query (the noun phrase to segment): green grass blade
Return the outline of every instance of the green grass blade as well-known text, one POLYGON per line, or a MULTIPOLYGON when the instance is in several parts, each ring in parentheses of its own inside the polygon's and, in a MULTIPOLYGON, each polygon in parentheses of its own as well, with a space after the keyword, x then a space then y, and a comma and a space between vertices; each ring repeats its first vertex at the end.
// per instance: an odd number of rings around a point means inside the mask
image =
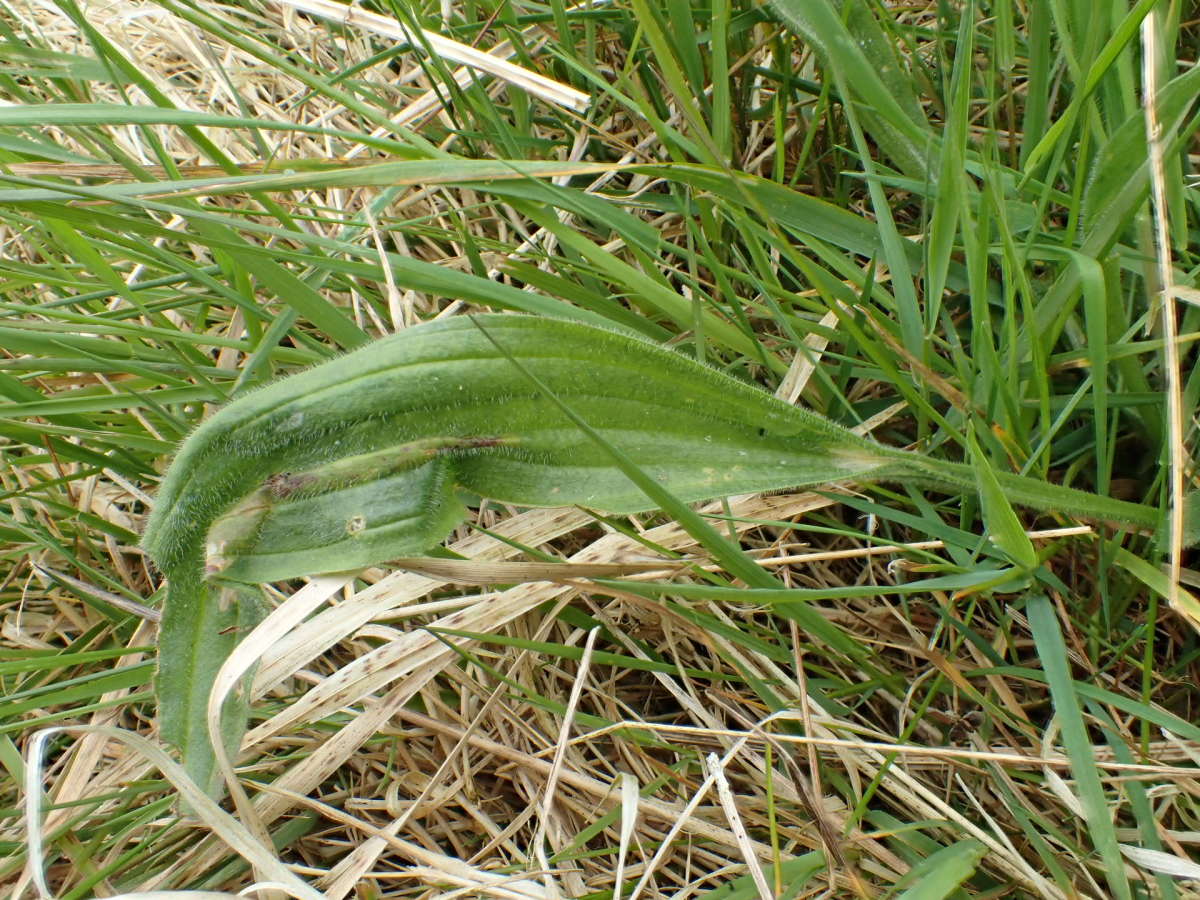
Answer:
POLYGON ((977 478, 984 519, 990 539, 1019 566, 1026 570, 1033 570, 1039 562, 1036 550, 1005 495, 1005 491, 979 446, 973 433, 968 432, 968 440, 973 467, 977 478))
POLYGON ((941 848, 915 866, 906 874, 905 880, 913 885, 897 896, 897 900, 943 900, 959 889, 974 873, 979 863, 988 850, 984 845, 976 841, 964 841, 941 848))
POLYGON ((787 25, 818 51, 823 61, 835 74, 839 84, 848 86, 874 116, 868 130, 904 172, 919 177, 926 173, 934 137, 920 113, 915 98, 907 92, 909 81, 897 76, 897 61, 886 44, 873 15, 863 3, 853 0, 846 4, 850 25, 844 22, 830 0, 773 0, 771 7, 787 25))
POLYGON ((1124 876, 1124 863, 1113 824, 1112 815, 1095 760, 1093 748, 1083 717, 1082 705, 1069 670, 1069 652, 1063 638, 1055 611, 1048 598, 1042 594, 1029 597, 1026 611, 1053 701, 1066 753, 1071 762, 1071 770, 1092 841, 1103 864, 1108 885, 1118 900, 1132 900, 1133 896, 1128 879, 1124 876))

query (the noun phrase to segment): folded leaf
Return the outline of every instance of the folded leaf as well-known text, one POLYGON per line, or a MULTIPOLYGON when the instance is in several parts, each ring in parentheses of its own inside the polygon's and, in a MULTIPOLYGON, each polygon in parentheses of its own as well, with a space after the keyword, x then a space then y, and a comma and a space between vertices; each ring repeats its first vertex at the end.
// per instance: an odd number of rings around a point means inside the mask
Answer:
MULTIPOLYGON (((641 337, 569 321, 516 315, 451 318, 417 326, 248 394, 217 412, 185 441, 166 474, 144 536, 144 546, 169 580, 161 640, 173 658, 161 667, 158 689, 163 738, 183 748, 193 775, 207 784, 212 761, 203 759, 203 698, 232 640, 226 633, 236 617, 221 608, 219 582, 249 583, 354 569, 424 552, 439 543, 464 515, 455 489, 523 506, 582 505, 618 514, 652 509, 656 505, 613 462, 612 454, 568 417, 564 406, 681 501, 834 482, 892 481, 974 493, 978 483, 971 467, 888 448, 641 337)), ((1012 503, 1155 529, 1158 510, 1004 473, 995 473, 991 482, 1012 503)))

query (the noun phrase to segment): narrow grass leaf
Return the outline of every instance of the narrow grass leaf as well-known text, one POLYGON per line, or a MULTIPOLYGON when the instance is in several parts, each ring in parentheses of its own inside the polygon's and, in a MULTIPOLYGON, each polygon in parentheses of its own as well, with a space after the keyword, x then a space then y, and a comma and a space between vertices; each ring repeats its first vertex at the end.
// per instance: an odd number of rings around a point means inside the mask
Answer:
POLYGON ((402 155, 411 155, 411 148, 395 141, 278 119, 254 119, 188 110, 161 107, 102 103, 61 103, 57 104, 28 104, 0 107, 0 127, 19 126, 44 127, 48 125, 69 126, 167 125, 216 127, 232 129, 253 128, 275 131, 292 131, 353 139, 381 150, 402 155))
POLYGON ((1200 599, 1192 592, 1179 585, 1172 586, 1166 573, 1147 560, 1133 553, 1113 541, 1108 541, 1105 546, 1112 555, 1113 562, 1161 597, 1175 602, 1174 610, 1190 622, 1194 628, 1200 631, 1200 599))
POLYGON ((779 18, 816 50, 824 62, 836 75, 837 83, 852 90, 853 96, 863 101, 867 115, 874 114, 867 129, 903 171, 924 180, 934 136, 920 115, 915 99, 908 93, 910 82, 899 73, 897 59, 887 48, 873 13, 861 0, 851 0, 845 5, 849 26, 842 18, 834 4, 826 0, 772 0, 771 7, 779 18))
POLYGON ((897 896, 897 900, 942 900, 954 893, 974 874, 979 863, 989 850, 985 845, 973 839, 949 845, 938 850, 912 868, 905 876, 905 881, 913 885, 897 896))
POLYGON ((926 254, 925 328, 931 334, 939 320, 942 301, 961 214, 970 202, 968 195, 970 187, 964 171, 968 136, 967 129, 971 104, 971 77, 973 73, 975 18, 974 4, 970 4, 962 13, 950 85, 949 110, 941 143, 940 176, 935 183, 936 198, 930 219, 926 254))
POLYGON ((980 448, 973 432, 968 431, 967 436, 972 462, 976 475, 988 536, 1010 559, 1023 569, 1030 570, 1038 565, 1037 552, 1010 503, 986 456, 980 448))
POLYGON ((1094 751, 1083 717, 1082 705, 1069 670, 1069 651, 1063 638, 1053 606, 1045 595, 1033 595, 1028 599, 1026 613, 1050 691, 1078 795, 1093 844, 1103 863, 1108 884, 1117 900, 1133 900, 1130 885, 1124 874, 1124 865, 1109 805, 1095 760, 1094 751))
POLYGON ((1137 4, 1127 13, 1090 66, 1083 84, 1073 94, 1066 110, 1043 135, 1027 156, 1025 163, 1026 178, 1032 173, 1070 130, 1079 116, 1084 104, 1113 65, 1135 36, 1142 20, 1158 2, 1158 0, 1140 0, 1137 4))

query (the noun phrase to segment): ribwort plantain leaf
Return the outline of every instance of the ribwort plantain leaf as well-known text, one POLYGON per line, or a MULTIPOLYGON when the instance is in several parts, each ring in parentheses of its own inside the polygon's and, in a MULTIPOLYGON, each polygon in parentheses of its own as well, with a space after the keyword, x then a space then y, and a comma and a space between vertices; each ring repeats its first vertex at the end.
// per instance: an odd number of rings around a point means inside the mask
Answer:
MULTIPOLYGON (((162 628, 158 697, 163 738, 179 747, 193 776, 215 790, 203 711, 208 688, 249 614, 221 602, 238 594, 221 587, 361 568, 435 547, 464 516, 456 489, 523 506, 583 505, 613 513, 638 512, 657 505, 613 462, 608 443, 679 500, 691 502, 735 494, 841 482, 889 481, 973 493, 978 483, 973 468, 887 447, 638 336, 574 322, 520 315, 486 315, 445 319, 417 326, 241 397, 201 424, 182 446, 164 477, 143 544, 169 581, 162 628), (579 414, 595 434, 589 436, 565 412, 579 414)), ((993 473, 991 483, 1013 504, 1120 522, 1151 531, 1159 524, 1159 510, 1004 473, 993 473)))

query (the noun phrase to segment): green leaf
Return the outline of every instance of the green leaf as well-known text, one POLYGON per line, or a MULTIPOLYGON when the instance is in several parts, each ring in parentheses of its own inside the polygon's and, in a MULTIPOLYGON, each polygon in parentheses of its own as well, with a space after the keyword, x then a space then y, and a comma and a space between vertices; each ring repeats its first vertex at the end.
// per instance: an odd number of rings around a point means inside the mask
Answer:
POLYGON ((1136 6, 1128 12, 1091 65, 1081 89, 1072 95, 1071 101, 1064 113, 1046 132, 1030 152, 1026 161, 1026 173, 1031 174, 1066 132, 1072 128, 1085 102, 1136 34, 1141 21, 1159 0, 1140 0, 1136 6))
MULTIPOLYGON (((438 544, 463 516, 454 488, 525 507, 581 505, 619 514, 665 507, 734 574, 756 588, 776 583, 683 504, 721 496, 843 481, 893 481, 973 493, 979 476, 971 467, 889 448, 638 336, 564 320, 510 315, 447 318, 412 328, 250 393, 223 408, 187 438, 165 476, 142 543, 170 581, 163 617, 159 690, 164 734, 183 748, 200 778, 208 775, 196 713, 241 621, 221 583, 278 579, 356 568, 422 552, 438 544)), ((1017 503, 1153 527, 1160 518, 1157 510, 1008 474, 992 474, 984 489, 1017 503)))
MULTIPOLYGON (((295 131, 303 133, 348 137, 347 133, 338 130, 280 120, 255 119, 155 106, 96 103, 61 103, 31 104, 0 108, 0 127, 25 126, 45 127, 50 125, 67 126, 169 125, 235 128, 259 128, 274 131, 295 131)), ((412 153, 409 148, 394 141, 355 134, 354 139, 391 152, 412 153)))
MULTIPOLYGON (((239 642, 243 634, 257 624, 266 613, 255 588, 232 583, 201 585, 198 572, 180 572, 172 577, 159 634, 156 692, 159 701, 160 736, 180 750, 187 770, 197 784, 214 796, 218 794, 214 758, 206 722, 208 696, 220 667, 239 642)), ((245 729, 246 706, 235 701, 222 709, 222 735, 228 753, 234 757, 245 729)), ((238 693, 248 697, 248 689, 238 693)))
MULTIPOLYGON (((1200 628, 1200 598, 1180 585, 1174 591, 1167 573, 1147 560, 1132 553, 1115 542, 1107 541, 1106 546, 1114 563, 1119 566, 1161 597, 1174 601, 1178 613, 1188 619, 1195 627, 1200 628)), ((1194 509, 1196 505, 1197 493, 1188 497, 1190 507, 1194 509)))
POLYGON ((845 18, 830 0, 772 0, 770 5, 780 19, 812 46, 820 55, 824 64, 834 73, 837 85, 863 104, 868 130, 902 170, 910 175, 923 177, 934 174, 928 171, 934 135, 921 113, 909 79, 904 77, 897 59, 873 14, 861 0, 852 0, 836 5, 846 8, 845 18))
POLYGON ((1129 900, 1132 896, 1128 879, 1124 877, 1124 866, 1113 821, 1082 713, 1082 705, 1070 674, 1068 649, 1063 639, 1053 607, 1045 595, 1030 596, 1026 611, 1062 732, 1062 737, 1089 832, 1102 861, 1113 896, 1121 900, 1129 900))
POLYGON ((984 519, 990 539, 1016 563, 1024 569, 1032 569, 1038 565, 1037 553, 1030 539, 1008 500, 998 478, 979 446, 973 432, 967 431, 967 439, 976 475, 984 519))
POLYGON ((953 844, 938 850, 915 866, 905 875, 904 882, 914 885, 898 896, 896 900, 941 900, 951 894, 973 875, 980 861, 987 851, 986 846, 977 841, 969 840, 953 844))

